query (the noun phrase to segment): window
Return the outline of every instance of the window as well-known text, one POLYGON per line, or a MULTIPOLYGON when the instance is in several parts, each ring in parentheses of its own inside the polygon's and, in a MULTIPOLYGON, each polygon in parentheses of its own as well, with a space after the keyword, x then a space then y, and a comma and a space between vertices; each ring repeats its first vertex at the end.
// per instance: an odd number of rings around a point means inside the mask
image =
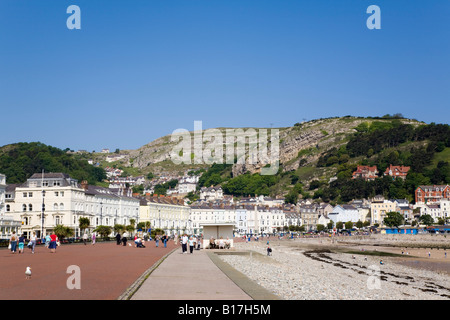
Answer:
POLYGON ((24 198, 27 197, 28 193, 27 192, 23 192, 23 196, 24 198))
POLYGON ((55 219, 55 225, 59 225, 60 223, 60 216, 56 216, 55 219))
POLYGON ((59 193, 57 191, 53 193, 56 195, 54 196, 58 197, 59 193))
POLYGON ((33 197, 33 193, 31 192, 29 192, 28 195, 28 197, 33 197))
POLYGON ((23 204, 22 209, 24 212, 27 210, 27 205, 25 204, 23 204))
POLYGON ((64 210, 64 204, 62 203, 60 203, 59 208, 60 210, 64 210))
POLYGON ((29 204, 28 207, 29 209, 27 210, 32 211, 33 209, 33 208, 32 204, 29 204))
POLYGON ((10 204, 6 205, 6 212, 10 212, 10 205, 8 205, 10 204))
POLYGON ((58 204, 56 203, 54 203, 53 208, 56 212, 58 209, 58 204))

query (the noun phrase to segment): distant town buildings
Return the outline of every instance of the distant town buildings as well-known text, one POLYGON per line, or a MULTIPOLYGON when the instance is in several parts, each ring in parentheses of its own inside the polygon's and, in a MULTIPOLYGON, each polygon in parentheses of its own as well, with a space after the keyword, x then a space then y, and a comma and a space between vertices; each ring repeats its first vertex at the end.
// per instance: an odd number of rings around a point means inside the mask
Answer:
MULTIPOLYGON (((234 226, 234 234, 238 236, 270 234, 292 230, 296 230, 300 227, 306 232, 317 230, 319 224, 328 228, 330 223, 335 227, 338 222, 367 222, 371 225, 384 226, 384 219, 389 212, 399 212, 408 224, 425 214, 429 214, 434 220, 450 218, 450 186, 446 185, 419 186, 415 193, 416 199, 414 206, 405 199, 385 199, 381 194, 369 199, 355 199, 347 204, 332 205, 328 203, 318 203, 308 199, 301 200, 295 205, 285 203, 285 198, 260 195, 236 198, 230 195, 225 195, 221 186, 202 187, 198 190, 199 176, 187 175, 180 177, 169 175, 161 175, 152 179, 143 194, 132 194, 132 186, 147 184, 145 177, 122 177, 124 171, 107 166, 106 171, 110 183, 108 188, 90 185, 85 181, 80 182, 63 173, 36 173, 21 184, 6 184, 6 177, 0 173, 0 238, 8 238, 13 230, 28 237, 34 232, 40 237, 53 231, 58 224, 72 228, 76 237, 80 237, 84 231, 79 228, 79 218, 86 217, 90 220, 89 233, 101 224, 112 227, 117 224, 128 225, 133 220, 137 223, 148 223, 151 229, 160 229, 169 235, 185 233, 201 234, 204 226, 214 224, 230 224, 234 226), (151 191, 155 185, 173 181, 178 180, 177 186, 168 190, 166 196, 155 196, 151 191), (191 203, 185 197, 190 193, 199 195, 199 199, 191 203)), ((352 178, 368 180, 374 179, 378 174, 376 166, 358 166, 352 178)), ((383 173, 394 178, 405 179, 410 167, 391 166, 383 173)))

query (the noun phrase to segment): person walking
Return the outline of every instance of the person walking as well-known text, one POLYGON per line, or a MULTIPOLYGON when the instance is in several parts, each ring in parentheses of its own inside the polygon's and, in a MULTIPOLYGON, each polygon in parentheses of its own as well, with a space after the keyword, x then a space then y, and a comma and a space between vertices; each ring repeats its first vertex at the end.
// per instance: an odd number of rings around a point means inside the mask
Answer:
POLYGON ((160 235, 157 234, 155 237, 155 241, 156 247, 159 247, 160 235))
POLYGON ((55 233, 53 231, 51 235, 50 234, 50 239, 49 248, 51 253, 55 253, 56 252, 57 242, 58 239, 55 233))
POLYGON ((92 245, 95 245, 96 239, 96 235, 94 231, 92 234, 92 245))
POLYGON ((167 245, 168 237, 169 236, 165 235, 164 234, 163 239, 164 248, 167 248, 167 245))
POLYGON ((10 238, 10 245, 11 249, 10 247, 12 253, 14 254, 16 252, 17 248, 17 244, 18 238, 14 230, 10 238))
POLYGON ((127 244, 127 238, 125 234, 125 232, 122 236, 121 240, 123 244, 123 246, 126 246, 127 244))
POLYGON ((182 248, 182 254, 187 253, 187 244, 189 239, 188 238, 186 234, 183 234, 183 236, 181 240, 182 248))
POLYGON ((35 253, 35 249, 37 240, 36 234, 37 233, 33 232, 30 238, 30 243, 31 243, 30 247, 32 251, 32 255, 33 254, 35 253))
POLYGON ((190 236, 189 240, 188 241, 190 254, 193 254, 193 251, 195 243, 193 236, 190 236))
POLYGON ((121 241, 121 236, 119 232, 116 234, 116 241, 117 245, 120 245, 121 241))
POLYGON ((45 238, 45 244, 46 248, 48 248, 50 244, 51 239, 49 234, 47 234, 45 238))
POLYGON ((86 231, 83 236, 83 241, 84 245, 87 245, 88 235, 86 231))
POLYGON ((18 241, 18 247, 19 255, 21 252, 22 254, 24 249, 25 239, 24 234, 21 234, 18 241))

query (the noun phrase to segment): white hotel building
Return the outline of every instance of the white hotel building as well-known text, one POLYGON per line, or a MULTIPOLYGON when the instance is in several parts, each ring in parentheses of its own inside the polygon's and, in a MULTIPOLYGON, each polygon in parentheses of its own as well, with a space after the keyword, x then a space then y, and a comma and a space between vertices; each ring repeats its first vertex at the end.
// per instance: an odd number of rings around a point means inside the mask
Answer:
POLYGON ((191 219, 194 233, 198 234, 202 233, 202 225, 208 224, 227 223, 232 223, 235 225, 234 230, 236 235, 253 234, 271 234, 283 229, 285 222, 285 213, 281 207, 256 206, 252 205, 246 206, 216 205, 206 204, 196 205, 191 206, 191 219))
POLYGON ((99 225, 107 225, 113 227, 115 223, 129 224, 130 219, 135 219, 138 223, 139 213, 139 200, 128 196, 118 194, 106 188, 90 186, 84 182, 80 184, 68 175, 61 173, 37 173, 30 177, 25 183, 11 187, 6 195, 7 199, 6 211, 11 213, 15 220, 20 220, 22 224, 20 232, 28 236, 33 232, 39 237, 49 234, 54 230, 55 226, 60 224, 74 229, 76 238, 82 235, 79 226, 79 217, 87 217, 90 221, 90 232, 99 225))
POLYGON ((22 223, 19 221, 14 219, 10 212, 7 212, 7 208, 11 208, 7 203, 7 192, 6 177, 4 174, 0 174, 0 239, 7 239, 11 236, 14 230, 17 234, 22 223))
POLYGON ((192 231, 192 222, 190 219, 190 207, 185 205, 184 204, 184 200, 168 197, 149 197, 145 199, 141 199, 140 204, 140 222, 150 222, 151 228, 154 229, 160 229, 164 230, 165 234, 172 235, 177 234, 179 235, 185 232, 191 235, 192 231))

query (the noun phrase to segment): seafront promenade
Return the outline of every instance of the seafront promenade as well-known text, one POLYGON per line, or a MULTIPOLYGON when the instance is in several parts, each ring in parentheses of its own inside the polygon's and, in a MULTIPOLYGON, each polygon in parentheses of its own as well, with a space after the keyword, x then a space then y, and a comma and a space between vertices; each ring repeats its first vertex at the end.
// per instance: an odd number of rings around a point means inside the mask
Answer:
MULTIPOLYGON (((147 242, 145 248, 118 245, 114 242, 100 242, 95 245, 65 244, 57 248, 56 253, 52 253, 43 246, 38 246, 34 255, 26 248, 23 254, 12 254, 6 248, 0 250, 0 300, 129 300, 136 301, 149 300, 182 301, 230 300, 248 302, 259 300, 444 300, 450 299, 450 276, 448 272, 450 264, 444 250, 408 247, 406 252, 402 247, 388 246, 400 241, 393 237, 353 238, 345 238, 337 242, 326 238, 279 239, 272 237, 268 240, 273 250, 270 256, 266 255, 267 240, 246 242, 236 238, 236 247, 230 250, 194 250, 192 254, 182 254, 180 245, 170 241, 164 246, 156 247, 154 242, 147 242), (79 268, 79 289, 70 288, 73 275, 70 270, 74 266, 79 268), (29 281, 25 276, 26 266, 32 267, 32 276, 29 281)), ((447 245, 446 238, 431 237, 422 243, 447 245)))
POLYGON ((0 249, 0 300, 116 300, 144 273, 166 255, 176 248, 173 241, 169 241, 166 249, 161 243, 157 249, 154 242, 147 242, 146 248, 136 248, 132 242, 128 242, 131 246, 116 245, 113 241, 109 242, 98 242, 94 245, 90 244, 63 244, 56 249, 56 253, 50 253, 50 250, 41 245, 36 247, 35 255, 26 247, 23 254, 13 254, 6 248, 0 249), (69 266, 79 266, 79 275, 80 289, 70 289, 67 284, 68 280, 72 283, 74 275, 69 266), (32 270, 32 276, 30 280, 25 280, 25 270, 28 265, 32 270))

